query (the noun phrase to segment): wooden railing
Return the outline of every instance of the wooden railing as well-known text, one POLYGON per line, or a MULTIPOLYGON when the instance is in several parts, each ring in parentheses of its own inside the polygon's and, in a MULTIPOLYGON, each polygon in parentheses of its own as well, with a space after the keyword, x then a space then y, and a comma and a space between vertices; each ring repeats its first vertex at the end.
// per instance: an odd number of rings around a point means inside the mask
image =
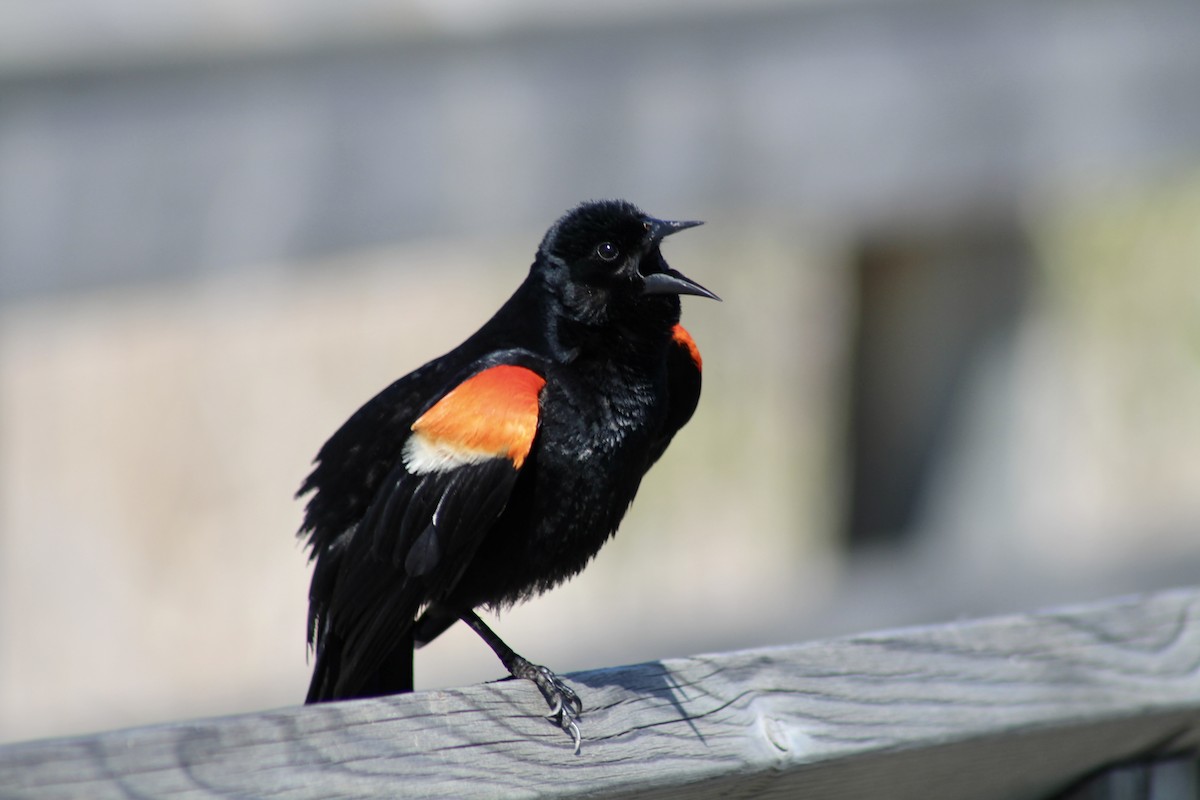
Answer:
POLYGON ((578 673, 568 676, 586 703, 581 754, 575 755, 565 735, 539 717, 544 703, 530 684, 512 681, 363 701, 290 708, 0 747, 0 798, 321 797, 719 797, 890 798, 1197 797, 1195 749, 1200 739, 1200 589, 1184 589, 1038 613, 899 630, 789 646, 719 654, 578 673))

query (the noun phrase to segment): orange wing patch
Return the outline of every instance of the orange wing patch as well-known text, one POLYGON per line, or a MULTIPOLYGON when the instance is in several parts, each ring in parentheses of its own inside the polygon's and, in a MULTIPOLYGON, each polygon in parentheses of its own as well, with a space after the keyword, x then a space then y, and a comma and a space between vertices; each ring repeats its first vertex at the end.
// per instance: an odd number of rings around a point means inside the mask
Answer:
POLYGON ((538 395, 546 380, 528 368, 506 365, 486 369, 465 380, 441 399, 412 425, 413 434, 405 445, 403 455, 406 468, 414 474, 442 471, 492 458, 506 457, 519 469, 530 452, 538 425, 538 395))
POLYGON ((698 370, 702 369, 702 359, 698 348, 695 342, 687 330, 681 324, 676 324, 672 330, 672 337, 674 342, 687 350, 690 357, 695 364, 698 370))

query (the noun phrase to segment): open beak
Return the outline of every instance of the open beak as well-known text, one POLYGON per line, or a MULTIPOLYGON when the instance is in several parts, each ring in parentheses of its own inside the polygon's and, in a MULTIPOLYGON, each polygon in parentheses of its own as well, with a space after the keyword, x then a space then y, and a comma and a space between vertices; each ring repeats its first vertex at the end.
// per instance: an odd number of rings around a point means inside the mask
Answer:
POLYGON ((648 241, 654 244, 658 243, 667 236, 686 229, 702 225, 703 221, 670 221, 651 218, 647 218, 645 222, 648 233, 648 241))
POLYGON ((671 268, 668 271, 649 275, 644 278, 642 293, 648 295, 664 294, 691 295, 704 297, 720 301, 721 298, 714 293, 671 268))
MULTIPOLYGON (((670 294, 699 296, 721 301, 717 295, 673 269, 668 268, 662 272, 653 273, 644 277, 643 294, 649 295, 670 294)), ((701 225, 702 221, 671 221, 649 218, 645 221, 648 233, 647 240, 652 245, 657 245, 664 238, 676 232, 701 225)))

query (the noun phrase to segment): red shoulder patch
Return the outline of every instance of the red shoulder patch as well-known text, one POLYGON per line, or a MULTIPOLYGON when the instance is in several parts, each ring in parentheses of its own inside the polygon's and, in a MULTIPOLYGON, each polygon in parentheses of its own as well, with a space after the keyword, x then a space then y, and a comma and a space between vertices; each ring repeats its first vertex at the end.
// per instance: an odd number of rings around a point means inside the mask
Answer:
POLYGON ((508 457, 516 468, 520 468, 530 451, 537 431, 539 392, 546 382, 542 377, 528 368, 508 365, 499 365, 479 372, 458 385, 413 423, 411 436, 404 449, 405 466, 413 473, 440 471, 490 458, 508 457))
POLYGON ((690 357, 698 370, 702 370, 702 359, 698 347, 688 331, 680 324, 676 324, 672 330, 672 337, 674 342, 678 345, 686 349, 690 357))

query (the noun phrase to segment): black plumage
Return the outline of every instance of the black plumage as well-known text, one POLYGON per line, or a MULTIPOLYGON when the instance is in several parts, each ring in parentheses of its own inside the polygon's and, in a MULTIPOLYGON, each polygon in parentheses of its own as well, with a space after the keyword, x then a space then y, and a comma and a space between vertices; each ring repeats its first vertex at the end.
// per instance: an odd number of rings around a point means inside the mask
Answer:
POLYGON ((412 652, 461 618, 486 640, 514 676, 533 679, 553 709, 552 716, 578 740, 579 698, 555 674, 514 654, 473 612, 477 607, 504 607, 542 592, 579 572, 616 530, 644 475, 695 410, 700 391, 700 359, 692 339, 680 325, 680 294, 715 295, 668 267, 659 248, 664 236, 700 223, 658 221, 622 200, 584 203, 561 218, 544 237, 527 278, 498 312, 462 345, 394 382, 358 410, 323 446, 299 494, 311 493, 302 529, 314 561, 307 628, 316 660, 307 703, 412 690, 412 652))

